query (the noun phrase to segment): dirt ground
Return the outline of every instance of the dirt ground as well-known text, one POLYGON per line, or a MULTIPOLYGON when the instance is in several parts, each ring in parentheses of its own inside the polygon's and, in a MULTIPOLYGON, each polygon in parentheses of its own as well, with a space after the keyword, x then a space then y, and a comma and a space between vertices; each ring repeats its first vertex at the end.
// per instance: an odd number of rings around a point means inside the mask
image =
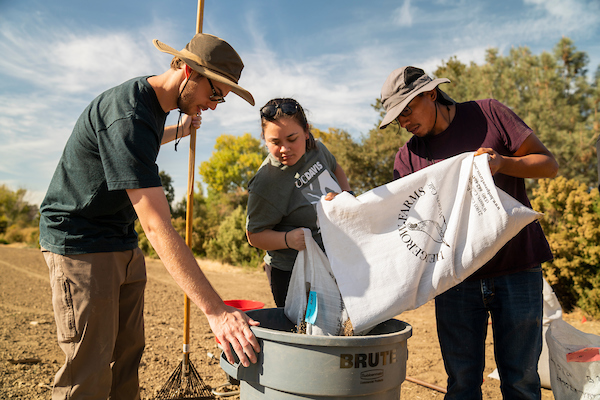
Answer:
MULTIPOLYGON (((64 357, 56 342, 56 330, 53 316, 47 267, 39 250, 12 246, 0 246, 0 315, 2 323, 0 331, 0 399, 49 399, 54 375, 63 363, 64 357)), ((152 399, 181 361, 183 313, 183 294, 158 260, 147 260, 148 277, 145 312, 146 348, 140 369, 142 399, 152 399)), ((446 377, 437 340, 433 305, 431 302, 416 310, 404 313, 397 318, 412 324, 413 335, 408 341, 407 376, 442 388, 446 386, 446 377)), ((208 261, 199 260, 200 265, 223 299, 244 299, 264 302, 266 307, 275 307, 264 272, 249 271, 208 261)), ((226 375, 220 368, 218 358, 221 353, 202 313, 192 304, 191 317, 191 360, 205 383, 213 387, 227 383, 226 375)), ((485 399, 502 399, 498 381, 487 376, 495 369, 491 337, 487 341, 486 365, 483 388, 485 399)), ((402 399, 443 399, 441 392, 407 380, 402 385, 402 399)), ((600 321, 582 322, 582 315, 576 312, 563 317, 572 325, 585 332, 600 334, 600 321)), ((554 398, 551 391, 543 389, 542 398, 546 400, 554 398)), ((240 397, 235 395, 225 398, 234 400, 240 397)))

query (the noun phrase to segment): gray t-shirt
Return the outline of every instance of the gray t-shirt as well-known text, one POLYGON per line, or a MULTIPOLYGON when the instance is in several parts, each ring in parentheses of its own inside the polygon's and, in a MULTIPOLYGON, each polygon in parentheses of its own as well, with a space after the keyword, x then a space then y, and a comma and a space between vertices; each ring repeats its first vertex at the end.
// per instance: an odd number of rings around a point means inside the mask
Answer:
MULTIPOLYGON (((247 225, 247 230, 252 233, 257 233, 269 229, 284 232, 301 227, 310 229, 314 239, 323 250, 320 230, 317 223, 316 204, 322 196, 330 192, 342 192, 334 173, 337 166, 335 158, 322 143, 317 142, 317 148, 307 151, 295 165, 289 167, 282 164, 269 153, 256 174, 249 183, 249 191, 247 225)), ((298 251, 291 249, 283 249, 272 251, 267 251, 264 261, 273 267, 286 271, 292 270, 298 251)))
POLYGON ((47 250, 64 255, 131 250, 137 246, 137 235, 134 229, 136 215, 125 189, 160 187, 161 183, 156 162, 162 139, 167 114, 162 109, 153 89, 147 81, 147 77, 139 77, 126 82, 103 93, 93 100, 80 116, 66 145, 40 209, 40 245, 47 250))

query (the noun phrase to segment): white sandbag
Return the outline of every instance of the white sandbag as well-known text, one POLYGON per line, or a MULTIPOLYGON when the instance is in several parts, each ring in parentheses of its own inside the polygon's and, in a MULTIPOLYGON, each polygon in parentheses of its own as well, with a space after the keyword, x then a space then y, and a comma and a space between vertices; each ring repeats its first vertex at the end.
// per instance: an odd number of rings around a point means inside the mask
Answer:
POLYGON ((417 308, 439 294, 461 282, 492 258, 501 247, 525 226, 541 216, 496 187, 490 172, 487 155, 475 157, 473 152, 462 154, 435 164, 415 173, 355 197, 347 193, 341 193, 332 201, 321 200, 317 205, 318 217, 326 252, 356 334, 364 333, 376 325, 405 311, 417 308))
MULTIPOLYGON (((540 379, 541 387, 548 389, 551 389, 550 367, 549 358, 549 351, 546 337, 546 333, 552 321, 562 318, 562 308, 552 288, 544 278, 543 283, 543 315, 542 338, 542 349, 538 364, 538 372, 540 379)), ((496 368, 488 377, 499 380, 499 374, 496 368)))
POLYGON ((345 324, 348 320, 348 316, 334 276, 327 258, 313 238, 310 230, 305 228, 304 233, 306 249, 299 252, 294 265, 286 299, 284 311, 286 316, 299 327, 306 325, 306 335, 328 335, 339 336, 343 334, 345 324))
POLYGON ((562 319, 563 310, 552 288, 544 278, 543 285, 543 321, 542 340, 543 344, 542 351, 538 365, 538 371, 540 378, 541 386, 547 389, 551 389, 551 385, 549 351, 546 335, 552 321, 562 319))
POLYGON ((561 319, 552 321, 546 335, 549 352, 551 385, 555 400, 592 399, 600 399, 600 356, 599 352, 600 342, 600 336, 585 333, 580 331, 561 319))

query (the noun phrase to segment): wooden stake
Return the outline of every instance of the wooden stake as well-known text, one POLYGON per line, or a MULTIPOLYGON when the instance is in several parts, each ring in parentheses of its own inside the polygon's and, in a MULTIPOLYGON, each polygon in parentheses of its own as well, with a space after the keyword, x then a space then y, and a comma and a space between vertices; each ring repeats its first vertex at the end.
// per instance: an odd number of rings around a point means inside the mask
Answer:
POLYGON ((414 383, 445 394, 447 391, 445 388, 426 382, 417 378, 409 377, 411 376, 406 376, 405 380, 414 383))
MULTIPOLYGON (((195 163, 196 129, 190 125, 190 142, 188 166, 187 198, 186 217, 186 243, 192 252, 193 240, 193 204, 195 163)), ((183 351, 186 356, 189 352, 190 334, 190 323, 189 319, 190 315, 190 300, 184 292, 184 324, 183 347, 183 351)), ((198 0, 198 11, 196 29, 196 33, 202 33, 204 6, 204 0, 198 0)))

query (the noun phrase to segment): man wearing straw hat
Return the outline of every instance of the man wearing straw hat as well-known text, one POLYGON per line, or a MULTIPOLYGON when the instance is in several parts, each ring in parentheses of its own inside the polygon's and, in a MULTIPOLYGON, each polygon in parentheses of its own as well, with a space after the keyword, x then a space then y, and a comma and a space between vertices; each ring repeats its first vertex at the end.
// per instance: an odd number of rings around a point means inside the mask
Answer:
MULTIPOLYGON (((553 259, 550 249, 538 221, 526 227, 510 241, 486 264, 465 281, 437 297, 435 301, 438 336, 448 378, 447 399, 480 399, 485 359, 485 343, 489 314, 492 320, 496 361, 500 375, 503 397, 509 399, 541 399, 541 392, 537 366, 542 347, 542 280, 541 263, 553 259)), ((421 69, 409 66, 393 70, 382 87, 381 98, 386 114, 380 125, 382 129, 394 121, 414 135, 397 153, 394 166, 394 179, 400 178, 442 160, 464 152, 476 151, 477 155, 488 154, 490 168, 497 186, 529 207, 524 178, 551 178, 557 175, 558 165, 553 156, 523 121, 506 106, 493 99, 456 103, 445 93, 438 88, 438 84, 451 82, 446 78, 432 79, 421 69)))
POLYGON ((244 366, 254 361, 260 348, 248 325, 259 325, 237 309, 225 305, 201 271, 191 251, 171 224, 169 207, 160 180, 156 160, 161 145, 189 134, 191 126, 199 127, 201 112, 215 109, 230 91, 254 105, 253 95, 237 84, 243 68, 242 59, 226 41, 208 34, 197 34, 180 52, 154 39, 154 44, 161 51, 174 55, 170 69, 159 75, 134 78, 99 95, 80 116, 67 143, 40 209, 40 244, 50 271, 53 304, 59 343, 66 356, 66 361, 55 377, 53 399, 139 399, 138 367, 144 349, 143 304, 146 277, 144 257, 139 247, 134 224, 137 215, 148 238, 169 272, 193 302, 204 312, 215 335, 222 344, 228 360, 234 362, 231 345, 244 366), (181 124, 164 128, 168 112, 175 109, 186 115, 181 124))

